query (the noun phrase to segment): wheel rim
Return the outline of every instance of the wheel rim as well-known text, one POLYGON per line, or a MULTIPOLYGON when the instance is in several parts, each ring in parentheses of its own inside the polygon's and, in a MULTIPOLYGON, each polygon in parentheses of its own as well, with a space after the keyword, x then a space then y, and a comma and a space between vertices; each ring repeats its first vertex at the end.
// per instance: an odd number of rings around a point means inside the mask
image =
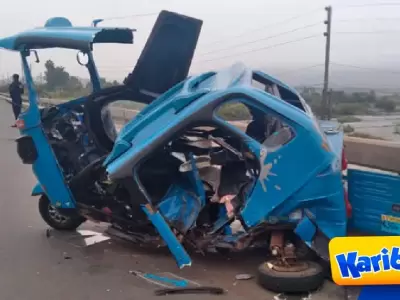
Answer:
POLYGON ((54 221, 60 224, 65 224, 69 219, 69 218, 61 214, 57 208, 50 204, 48 206, 48 210, 50 218, 54 221))
POLYGON ((288 260, 286 263, 277 260, 266 264, 269 264, 273 270, 280 272, 300 272, 304 271, 309 268, 309 264, 306 262, 296 261, 292 261, 288 260))

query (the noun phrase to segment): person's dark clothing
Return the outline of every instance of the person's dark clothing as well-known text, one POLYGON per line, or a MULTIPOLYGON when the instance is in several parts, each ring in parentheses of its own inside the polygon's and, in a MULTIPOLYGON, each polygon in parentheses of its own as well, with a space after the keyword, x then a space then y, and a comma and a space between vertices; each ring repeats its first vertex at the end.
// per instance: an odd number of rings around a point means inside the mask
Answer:
POLYGON ((14 81, 10 84, 9 89, 9 93, 12 100, 12 107, 15 118, 16 119, 17 119, 21 111, 22 101, 22 95, 24 91, 22 84, 18 81, 14 81))

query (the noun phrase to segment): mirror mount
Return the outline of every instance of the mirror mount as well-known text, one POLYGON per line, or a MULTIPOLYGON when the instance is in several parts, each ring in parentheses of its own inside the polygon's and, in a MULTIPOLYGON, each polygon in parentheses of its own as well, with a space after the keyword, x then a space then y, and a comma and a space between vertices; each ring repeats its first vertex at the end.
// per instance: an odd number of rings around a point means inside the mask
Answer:
POLYGON ((35 55, 35 62, 38 63, 40 62, 39 55, 38 57, 38 52, 35 50, 33 50, 29 51, 35 55))
POLYGON ((77 54, 76 58, 79 65, 83 66, 88 67, 89 59, 87 55, 87 53, 81 51, 80 50, 77 54), (82 59, 86 56, 87 58, 87 62, 83 62, 82 59))
POLYGON ((92 25, 93 27, 97 27, 98 24, 104 21, 104 19, 96 19, 92 21, 92 25))

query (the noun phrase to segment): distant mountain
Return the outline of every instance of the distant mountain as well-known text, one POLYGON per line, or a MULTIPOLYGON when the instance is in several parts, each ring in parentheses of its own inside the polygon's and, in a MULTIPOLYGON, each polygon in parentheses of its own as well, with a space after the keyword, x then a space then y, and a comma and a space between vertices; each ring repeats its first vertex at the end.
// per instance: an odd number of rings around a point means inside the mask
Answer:
MULTIPOLYGON (((331 71, 329 76, 330 88, 352 92, 360 92, 372 90, 382 93, 391 93, 400 92, 400 67, 398 74, 382 72, 376 72, 361 70, 341 70, 335 69, 331 71)), ((280 70, 278 69, 272 70, 264 69, 264 71, 293 86, 301 87, 303 86, 319 88, 323 88, 323 68, 299 71, 292 71, 285 69, 280 70)), ((392 66, 391 70, 395 70, 392 66)))

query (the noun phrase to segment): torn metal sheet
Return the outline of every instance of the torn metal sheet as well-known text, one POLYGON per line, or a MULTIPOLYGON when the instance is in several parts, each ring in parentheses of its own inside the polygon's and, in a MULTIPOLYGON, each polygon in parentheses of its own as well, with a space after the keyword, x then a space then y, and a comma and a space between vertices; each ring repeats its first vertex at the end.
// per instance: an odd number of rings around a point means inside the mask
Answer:
POLYGON ((169 272, 153 273, 147 273, 139 271, 132 270, 128 272, 142 279, 151 284, 165 288, 189 288, 200 287, 201 285, 196 282, 179 276, 175 274, 169 272))

